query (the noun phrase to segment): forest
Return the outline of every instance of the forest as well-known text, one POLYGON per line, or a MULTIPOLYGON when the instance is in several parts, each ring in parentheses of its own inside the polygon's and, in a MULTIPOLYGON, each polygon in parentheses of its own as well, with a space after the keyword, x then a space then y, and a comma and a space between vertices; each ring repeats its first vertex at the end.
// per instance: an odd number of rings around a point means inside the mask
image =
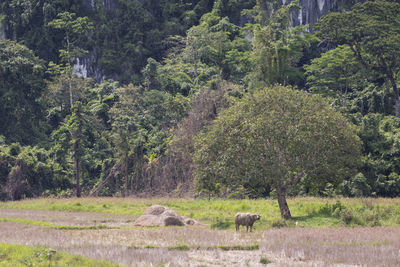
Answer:
POLYGON ((175 196, 239 198, 278 197, 282 216, 290 219, 290 211, 284 209, 285 196, 400 197, 400 102, 398 85, 400 76, 400 3, 396 1, 366 1, 338 0, 333 10, 323 16, 313 25, 293 25, 293 14, 303 7, 296 0, 287 5, 278 0, 143 0, 88 1, 80 0, 3 0, 0 4, 0 145, 0 200, 13 200, 46 196, 67 197, 74 196, 175 196))

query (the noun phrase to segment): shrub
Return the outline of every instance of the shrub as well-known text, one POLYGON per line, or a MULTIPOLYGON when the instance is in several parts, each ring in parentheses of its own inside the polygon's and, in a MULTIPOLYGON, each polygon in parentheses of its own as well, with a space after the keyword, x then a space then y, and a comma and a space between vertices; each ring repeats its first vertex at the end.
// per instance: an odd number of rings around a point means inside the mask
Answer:
POLYGON ((400 215, 397 215, 396 218, 395 222, 396 220, 396 224, 400 224, 400 215))
POLYGON ((342 222, 346 225, 354 224, 355 225, 365 226, 367 224, 365 218, 365 214, 361 213, 363 212, 358 212, 354 210, 348 209, 350 208, 346 208, 342 210, 341 210, 339 214, 340 214, 340 218, 342 222))
POLYGON ((340 214, 340 218, 346 225, 350 224, 353 219, 353 215, 351 211, 347 209, 343 210, 343 211, 338 214, 340 214))
POLYGON ((272 222, 271 226, 275 228, 287 227, 288 226, 287 221, 281 218, 279 219, 277 219, 273 221, 272 222))
POLYGON ((273 262, 267 258, 262 257, 261 259, 260 257, 260 263, 263 264, 268 264, 273 262))

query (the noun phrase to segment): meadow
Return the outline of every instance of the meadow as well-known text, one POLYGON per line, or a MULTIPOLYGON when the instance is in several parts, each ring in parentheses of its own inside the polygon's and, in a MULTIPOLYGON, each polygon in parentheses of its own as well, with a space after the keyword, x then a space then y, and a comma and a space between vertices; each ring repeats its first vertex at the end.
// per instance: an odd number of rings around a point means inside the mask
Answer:
POLYGON ((2 266, 57 266, 61 267, 78 266, 109 267, 115 266, 116 265, 110 262, 97 260, 89 259, 85 257, 73 255, 63 252, 59 252, 43 247, 31 247, 19 245, 11 244, 4 244, 0 243, 0 262, 2 266))
POLYGON ((294 219, 286 222, 282 221, 277 201, 273 199, 254 199, 234 200, 214 199, 210 200, 202 199, 151 198, 67 198, 63 199, 51 198, 30 199, 20 201, 0 202, 0 209, 39 210, 70 212, 83 212, 128 215, 133 219, 137 218, 151 205, 158 204, 176 210, 179 214, 193 218, 209 225, 213 228, 226 229, 234 229, 233 217, 238 212, 250 212, 260 214, 262 218, 256 227, 260 231, 271 227, 294 226, 296 221, 298 227, 328 227, 351 226, 395 226, 400 225, 400 199, 378 198, 338 198, 334 199, 306 197, 307 198, 292 198, 287 200, 294 219))
MULTIPOLYGON (((72 198, 68 199, 42 198, 0 203, 0 244, 0 266, 16 266, 3 260, 17 257, 10 256, 5 247, 11 244, 28 245, 32 251, 51 251, 76 254, 98 260, 105 260, 124 266, 263 266, 329 266, 333 265, 400 266, 400 199, 355 199, 295 198, 287 200, 294 219, 287 221, 281 220, 278 204, 274 199, 243 200, 154 198, 150 199, 134 198, 72 198), (142 228, 133 226, 133 222, 148 207, 156 203, 176 210, 179 214, 193 218, 205 224, 204 226, 176 227, 148 227, 142 228), (238 211, 258 213, 262 219, 254 224, 254 233, 235 232, 233 217, 238 211)), ((88 262, 87 265, 73 264, 69 266, 92 266, 88 262)), ((32 261, 36 258, 33 252, 32 261)), ((25 261, 30 256, 24 256, 25 261)))

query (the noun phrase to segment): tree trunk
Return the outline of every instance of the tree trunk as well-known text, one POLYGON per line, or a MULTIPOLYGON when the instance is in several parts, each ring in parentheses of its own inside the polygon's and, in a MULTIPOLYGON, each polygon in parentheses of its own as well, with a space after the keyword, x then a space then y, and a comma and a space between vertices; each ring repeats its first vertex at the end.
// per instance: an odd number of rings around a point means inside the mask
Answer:
POLYGON ((99 193, 104 187, 107 184, 109 184, 111 179, 115 177, 115 181, 114 185, 115 187, 115 191, 116 193, 119 189, 118 184, 118 178, 117 178, 121 170, 121 162, 118 162, 111 168, 107 176, 106 177, 102 179, 101 183, 95 188, 94 188, 90 194, 90 196, 95 196, 97 197, 99 193))
POLYGON ((75 171, 76 187, 76 195, 78 198, 81 197, 81 193, 80 180, 80 156, 77 156, 75 160, 75 171))
POLYGON ((390 86, 389 81, 387 77, 385 77, 386 92, 386 94, 389 94, 390 92, 390 86))
POLYGON ((129 152, 125 153, 124 171, 125 181, 125 188, 124 197, 127 197, 128 195, 129 178, 128 175, 128 153, 129 152))
POLYGON ((397 86, 397 85, 393 76, 391 72, 389 75, 388 73, 388 77, 392 85, 394 94, 395 102, 395 113, 396 117, 400 117, 400 105, 399 92, 397 86))
POLYGON ((278 186, 276 190, 277 190, 277 194, 278 202, 281 214, 281 217, 286 220, 288 220, 292 218, 291 215, 286 199, 286 190, 282 186, 278 186))
POLYGON ((76 112, 76 118, 78 121, 78 128, 74 133, 74 145, 75 165, 75 170, 76 190, 76 195, 77 197, 81 197, 80 176, 81 155, 80 146, 82 134, 81 111, 81 106, 79 102, 78 101, 76 112))
POLYGON ((195 81, 195 85, 197 85, 198 70, 197 61, 195 61, 194 65, 194 69, 195 81))
POLYGON ((71 109, 73 105, 73 100, 72 85, 72 74, 69 74, 69 95, 70 105, 71 109))
POLYGON ((68 70, 68 76, 69 94, 70 105, 71 109, 74 103, 73 101, 72 84, 72 75, 73 75, 71 58, 70 53, 70 43, 68 30, 66 33, 67 49, 68 70))

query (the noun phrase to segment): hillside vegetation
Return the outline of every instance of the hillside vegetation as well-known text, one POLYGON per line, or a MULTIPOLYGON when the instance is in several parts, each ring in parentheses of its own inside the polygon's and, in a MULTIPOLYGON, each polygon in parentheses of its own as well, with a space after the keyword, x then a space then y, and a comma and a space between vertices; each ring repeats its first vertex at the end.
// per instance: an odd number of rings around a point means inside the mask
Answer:
MULTIPOLYGON (((125 0, 101 1, 67 0, 46 1, 28 0, 5 0, 0 2, 0 28, 5 39, 0 41, 0 201, 39 197, 158 196, 221 198, 235 199, 277 197, 282 218, 290 219, 291 215, 285 197, 306 196, 329 197, 400 197, 400 101, 398 87, 400 68, 400 4, 395 1, 365 1, 353 5, 353 1, 338 1, 333 11, 324 16, 310 29, 309 25, 292 26, 293 16, 300 7, 297 0, 282 6, 279 1, 265 0, 137 1, 125 0)), ((339 207, 325 207, 336 221, 345 216, 339 207)), ((309 215, 293 211, 294 218, 309 215)), ((373 208, 368 211, 374 216, 380 212, 373 208)))

